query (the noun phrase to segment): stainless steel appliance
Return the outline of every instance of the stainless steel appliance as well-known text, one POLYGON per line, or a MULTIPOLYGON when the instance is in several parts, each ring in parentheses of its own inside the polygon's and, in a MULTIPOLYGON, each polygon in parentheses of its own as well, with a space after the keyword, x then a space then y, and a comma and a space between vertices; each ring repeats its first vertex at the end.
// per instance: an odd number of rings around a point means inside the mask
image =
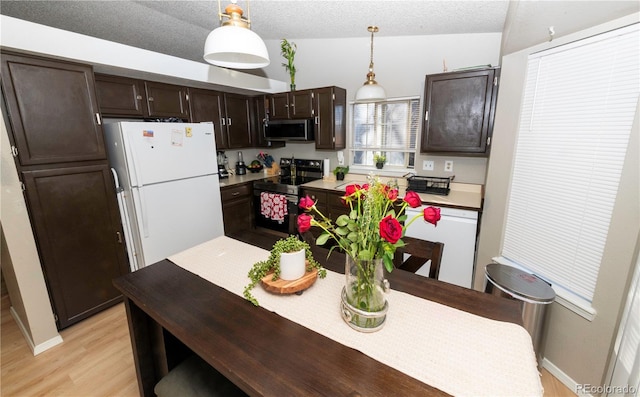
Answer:
POLYGON ((280 158, 281 175, 267 178, 259 181, 255 181, 253 185, 254 195, 255 220, 256 226, 266 228, 288 234, 297 234, 296 221, 296 217, 298 213, 298 206, 300 195, 300 185, 322 178, 324 160, 295 159, 289 158, 280 158), (269 199, 268 194, 279 196, 277 198, 286 200, 286 213, 281 216, 274 216, 266 215, 264 210, 266 205, 265 200, 269 199))
POLYGON ((217 152, 217 153, 218 175, 220 179, 228 178, 229 177, 229 173, 227 169, 227 158, 224 152, 222 151, 217 152))
POLYGON ((238 151, 238 160, 236 164, 236 175, 245 175, 247 171, 245 161, 244 163, 242 152, 238 151))
POLYGON ((118 196, 129 257, 132 271, 154 263, 183 250, 224 234, 220 190, 217 173, 218 168, 212 154, 216 152, 212 123, 183 123, 121 122, 104 125, 104 129, 109 161, 116 178, 118 196))
POLYGON ((266 139, 276 141, 298 141, 307 142, 314 141, 314 119, 294 119, 292 120, 271 120, 265 123, 265 127, 264 132, 266 139))

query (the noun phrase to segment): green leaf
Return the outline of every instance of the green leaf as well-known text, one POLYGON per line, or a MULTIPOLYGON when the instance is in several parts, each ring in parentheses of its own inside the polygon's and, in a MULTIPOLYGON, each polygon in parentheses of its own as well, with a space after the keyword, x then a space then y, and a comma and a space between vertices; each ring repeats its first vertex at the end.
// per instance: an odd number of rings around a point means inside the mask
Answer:
POLYGON ((349 222, 349 217, 345 215, 341 215, 337 218, 336 223, 337 225, 341 227, 346 226, 349 222))
POLYGON ((322 233, 316 240, 316 245, 324 245, 329 239, 331 237, 329 233, 322 233))
POLYGON ((373 259, 371 253, 367 250, 363 250, 358 253, 358 258, 362 260, 371 260, 373 259))
POLYGON ((349 217, 350 219, 355 220, 358 218, 358 211, 354 209, 350 212, 349 217))
POLYGON ((346 236, 349 232, 348 228, 344 227, 340 227, 336 228, 336 233, 341 236, 346 236))
POLYGON ((349 222, 347 226, 347 227, 350 231, 354 232, 358 231, 358 225, 354 222, 349 222))
POLYGON ((347 235, 347 239, 348 239, 353 242, 357 242, 358 234, 359 233, 354 232, 352 232, 347 235))
POLYGON ((383 258, 383 262, 387 271, 390 272, 392 272, 394 267, 393 264, 393 257, 392 255, 391 259, 385 255, 383 258))

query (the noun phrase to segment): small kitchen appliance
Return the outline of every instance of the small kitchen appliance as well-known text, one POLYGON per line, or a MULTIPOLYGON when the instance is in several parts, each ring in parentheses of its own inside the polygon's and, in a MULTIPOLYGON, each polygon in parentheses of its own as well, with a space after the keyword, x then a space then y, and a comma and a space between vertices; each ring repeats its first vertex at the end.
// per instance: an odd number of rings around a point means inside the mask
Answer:
POLYGON ((220 179, 227 178, 229 177, 229 173, 226 167, 227 162, 227 158, 224 152, 222 151, 217 152, 217 153, 218 175, 220 179))
POLYGON ((247 173, 245 161, 244 163, 243 158, 242 152, 238 151, 238 160, 236 163, 236 175, 244 175, 247 173))

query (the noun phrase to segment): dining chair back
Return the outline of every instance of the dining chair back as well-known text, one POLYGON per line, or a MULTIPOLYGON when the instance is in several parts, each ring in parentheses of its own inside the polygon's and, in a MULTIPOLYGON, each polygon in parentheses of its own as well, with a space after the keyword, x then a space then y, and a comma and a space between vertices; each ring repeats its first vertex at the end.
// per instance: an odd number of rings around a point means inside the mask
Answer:
POLYGON ((422 267, 427 261, 431 261, 428 278, 438 279, 443 252, 444 250, 444 244, 439 242, 434 242, 405 236, 402 240, 405 242, 405 246, 397 249, 394 258, 394 264, 396 268, 414 273, 422 267), (405 260, 405 254, 408 255, 405 260))

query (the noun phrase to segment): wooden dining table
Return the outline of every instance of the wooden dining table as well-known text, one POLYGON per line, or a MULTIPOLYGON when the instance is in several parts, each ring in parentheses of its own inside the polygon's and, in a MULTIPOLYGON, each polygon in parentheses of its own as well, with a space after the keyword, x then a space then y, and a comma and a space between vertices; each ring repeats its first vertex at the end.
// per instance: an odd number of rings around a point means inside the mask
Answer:
MULTIPOLYGON (((439 396, 448 394, 368 356, 264 308, 255 306, 241 297, 192 273, 166 259, 116 279, 114 283, 124 296, 139 388, 141 396, 154 396, 153 386, 189 355, 196 354, 250 396, 439 396)), ((513 323, 521 325, 521 306, 518 302, 397 270, 387 275, 392 288, 428 300, 489 319, 513 323)), ((316 258, 329 270, 344 273, 344 256, 336 251, 327 259, 323 252, 316 252, 316 258)), ((403 334, 395 335, 401 341, 403 334)))

